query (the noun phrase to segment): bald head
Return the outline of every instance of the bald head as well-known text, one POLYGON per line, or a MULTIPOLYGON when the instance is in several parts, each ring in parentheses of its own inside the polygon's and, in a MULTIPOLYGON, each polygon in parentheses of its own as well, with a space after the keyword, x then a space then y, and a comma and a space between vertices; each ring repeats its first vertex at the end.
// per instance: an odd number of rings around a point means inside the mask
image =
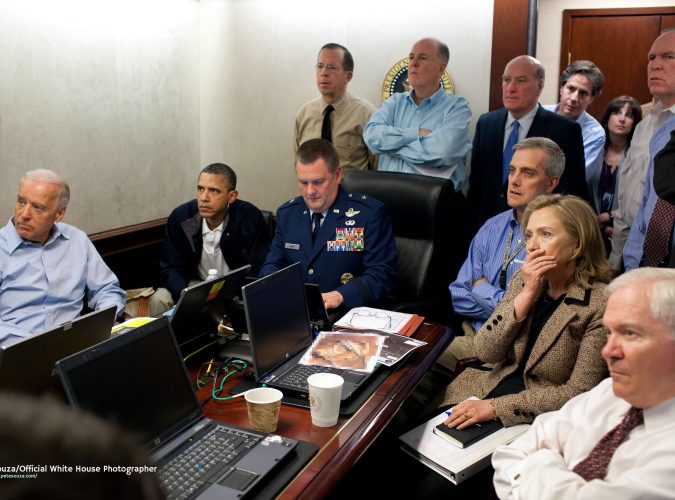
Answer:
POLYGON ((530 56, 522 55, 513 59, 506 65, 502 79, 503 102, 504 106, 515 119, 519 119, 530 111, 537 105, 539 97, 543 89, 545 76, 544 68, 538 60, 530 56))
POLYGON ((658 37, 654 42, 648 54, 648 86, 651 94, 663 103, 665 107, 669 107, 675 104, 675 31, 667 31, 658 37))

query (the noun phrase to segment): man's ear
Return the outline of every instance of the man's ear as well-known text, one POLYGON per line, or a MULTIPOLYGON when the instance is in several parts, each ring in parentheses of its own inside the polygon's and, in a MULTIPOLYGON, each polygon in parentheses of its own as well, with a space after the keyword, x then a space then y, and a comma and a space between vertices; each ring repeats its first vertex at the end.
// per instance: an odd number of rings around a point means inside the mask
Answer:
POLYGON ((342 167, 343 166, 338 166, 335 173, 336 177, 338 183, 341 183, 344 173, 342 167))
POLYGON ((545 192, 547 194, 549 194, 553 192, 557 187, 559 183, 559 179, 560 179, 558 176, 554 176, 550 178, 549 183, 545 192))
POLYGON ((62 207, 62 208, 58 210, 55 216, 55 222, 60 222, 64 217, 66 210, 67 207, 62 207))
POLYGON ((235 202, 238 196, 238 191, 234 190, 230 192, 229 197, 228 204, 231 204, 235 202))

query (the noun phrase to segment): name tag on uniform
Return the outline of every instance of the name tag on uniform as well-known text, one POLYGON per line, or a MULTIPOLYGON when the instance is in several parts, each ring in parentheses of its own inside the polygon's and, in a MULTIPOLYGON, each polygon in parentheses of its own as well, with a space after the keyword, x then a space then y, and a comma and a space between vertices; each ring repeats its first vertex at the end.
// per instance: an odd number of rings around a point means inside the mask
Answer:
POLYGON ((362 252, 364 249, 364 228, 336 228, 336 237, 334 241, 327 241, 327 251, 332 252, 362 252))
POLYGON ((300 249, 300 245, 299 244, 291 243, 285 243, 285 248, 288 249, 294 250, 298 250, 300 249))

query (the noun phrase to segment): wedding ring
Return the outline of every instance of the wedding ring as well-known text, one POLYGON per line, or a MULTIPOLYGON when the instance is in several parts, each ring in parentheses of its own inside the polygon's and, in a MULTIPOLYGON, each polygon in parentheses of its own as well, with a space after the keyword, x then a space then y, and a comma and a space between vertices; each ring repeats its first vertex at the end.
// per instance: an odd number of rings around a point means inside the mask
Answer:
POLYGON ((465 420, 467 420, 471 418, 468 414, 469 413, 465 413, 463 416, 465 420))

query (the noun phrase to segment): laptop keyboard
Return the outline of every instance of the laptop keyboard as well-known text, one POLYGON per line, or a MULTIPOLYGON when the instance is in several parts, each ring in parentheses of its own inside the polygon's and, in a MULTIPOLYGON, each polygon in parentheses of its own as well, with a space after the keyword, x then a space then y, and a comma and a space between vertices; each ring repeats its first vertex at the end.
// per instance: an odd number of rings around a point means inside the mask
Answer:
POLYGON ((160 481, 169 499, 183 499, 188 498, 200 489, 205 483, 223 472, 238 455, 246 451, 263 439, 262 437, 239 430, 218 425, 211 431, 167 462, 161 465, 159 471, 160 481))
POLYGON ((342 374, 344 370, 329 367, 314 365, 303 365, 299 364, 292 367, 294 368, 275 381, 275 385, 285 386, 302 392, 308 392, 308 387, 307 378, 311 375, 317 373, 334 373, 340 375, 342 374))

